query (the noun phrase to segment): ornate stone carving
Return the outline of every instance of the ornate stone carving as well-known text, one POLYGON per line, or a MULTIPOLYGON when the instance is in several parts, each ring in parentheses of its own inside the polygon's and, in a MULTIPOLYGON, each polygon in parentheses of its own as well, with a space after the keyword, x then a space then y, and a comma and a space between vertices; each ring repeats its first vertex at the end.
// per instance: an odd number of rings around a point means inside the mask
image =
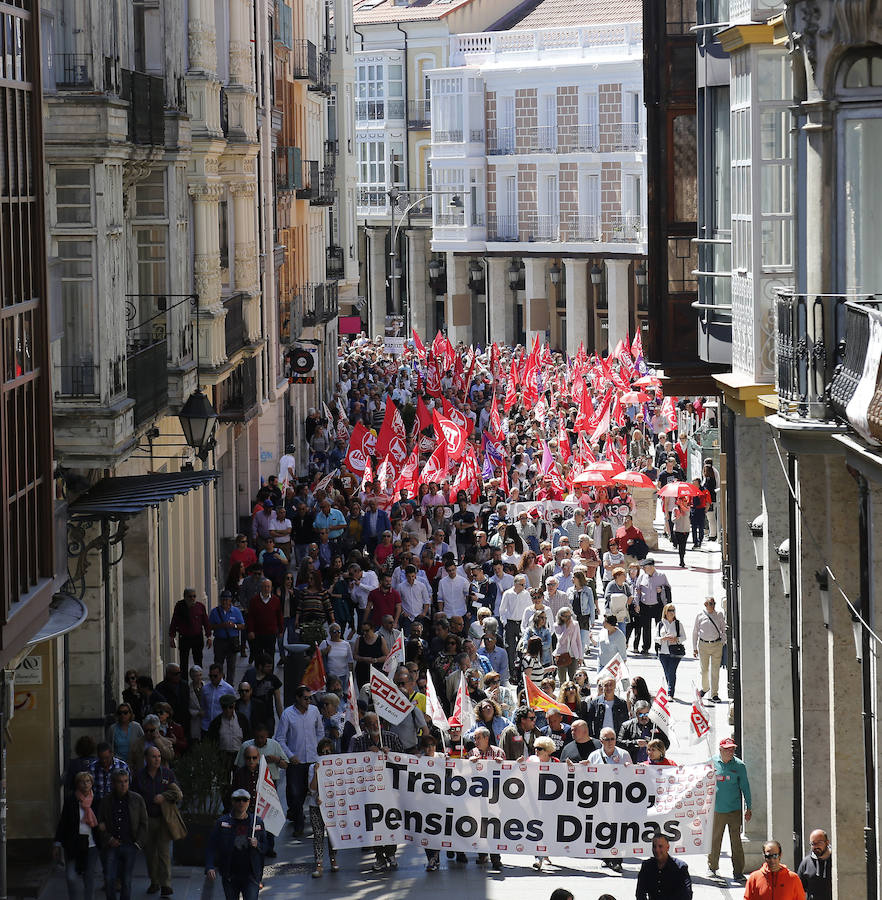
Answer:
POLYGON ((194 254, 194 280, 195 290, 199 297, 201 306, 214 304, 218 302, 221 294, 220 283, 220 258, 218 253, 194 254))
POLYGON ((223 194, 223 188, 221 185, 202 182, 196 182, 188 184, 188 193, 194 200, 208 202, 217 202, 223 194))
POLYGON ((834 0, 833 9, 836 35, 839 42, 845 45, 861 44, 869 38, 871 14, 869 7, 877 5, 866 0, 834 0))
POLYGON ((258 279, 257 266, 257 250, 255 241, 236 245, 234 258, 235 272, 235 283, 237 290, 249 290, 255 287, 258 279))
POLYGON ((215 157, 207 157, 204 159, 203 166, 204 170, 207 175, 218 175, 218 159, 215 157))
POLYGON ((217 56, 215 32, 207 27, 200 21, 192 19, 189 23, 189 51, 190 69, 211 72, 215 72, 217 56))
POLYGON ((817 48, 818 34, 820 30, 821 10, 817 0, 809 0, 798 7, 799 20, 798 25, 801 31, 793 33, 794 44, 801 46, 813 74, 816 70, 817 62, 817 48))
POLYGON ((252 68, 252 52, 250 43, 230 40, 229 45, 229 58, 230 80, 233 83, 250 86, 252 82, 251 76, 252 68))
POLYGON ((250 181, 244 181, 242 182, 233 182, 228 185, 228 189, 231 194, 235 196, 252 197, 256 194, 256 186, 254 182, 250 181))
POLYGON ((256 170, 256 163, 254 157, 246 157, 243 161, 243 171, 246 173, 253 174, 256 170))

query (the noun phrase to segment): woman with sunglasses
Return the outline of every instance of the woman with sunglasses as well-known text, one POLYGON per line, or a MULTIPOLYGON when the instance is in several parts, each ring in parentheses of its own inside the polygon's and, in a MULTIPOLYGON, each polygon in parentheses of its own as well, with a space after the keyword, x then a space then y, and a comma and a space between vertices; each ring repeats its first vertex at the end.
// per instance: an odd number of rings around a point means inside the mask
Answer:
POLYGON ((106 729, 106 738, 111 747, 115 757, 125 760, 128 764, 132 766, 131 752, 133 745, 139 742, 143 742, 144 733, 142 727, 135 721, 130 703, 120 703, 116 712, 116 721, 106 729))
MULTIPOLYGON (((470 731, 465 735, 466 739, 473 738, 475 731, 479 728, 485 728, 489 730, 494 745, 498 745, 502 732, 511 725, 511 721, 504 717, 500 705, 491 699, 487 698, 479 702, 475 708, 476 723, 470 731)), ((499 676, 497 675, 497 685, 499 676)))
POLYGON ((656 627, 656 651, 667 682, 667 692, 670 699, 674 699, 676 684, 676 674, 679 664, 685 653, 684 642, 686 638, 685 629, 676 617, 676 612, 674 604, 669 603, 664 606, 661 619, 656 627))
POLYGON ((138 673, 135 669, 130 669, 125 672, 124 678, 125 682, 125 686, 122 692, 122 700, 130 707, 135 721, 140 721, 146 712, 143 708, 143 699, 140 694, 137 687, 138 673))

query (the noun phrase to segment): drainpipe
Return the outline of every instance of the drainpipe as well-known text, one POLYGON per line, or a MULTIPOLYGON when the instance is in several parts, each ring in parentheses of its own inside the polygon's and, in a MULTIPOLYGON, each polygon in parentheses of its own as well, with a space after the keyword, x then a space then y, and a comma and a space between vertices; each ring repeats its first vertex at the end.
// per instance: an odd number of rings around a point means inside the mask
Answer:
POLYGON ((111 567, 110 558, 110 527, 108 519, 103 518, 101 522, 102 537, 101 550, 102 571, 104 598, 104 707, 102 715, 108 715, 113 708, 115 691, 113 689, 111 655, 112 649, 115 645, 112 639, 112 630, 111 613, 113 600, 110 582, 111 567))
MULTIPOLYGON (((403 158, 402 162, 405 185, 405 190, 410 189, 409 166, 409 133, 407 125, 407 105, 409 101, 408 84, 408 34, 401 26, 400 22, 396 22, 396 27, 404 36, 403 85, 402 83, 403 101, 405 105, 404 114, 405 132, 403 144, 403 158)), ((401 265, 401 278, 398 284, 399 307, 395 314, 402 314, 401 303, 401 280, 405 286, 405 294, 408 311, 411 303, 410 287, 407 280, 407 267, 403 252, 399 253, 397 247, 391 247, 391 251, 399 261, 401 265)), ((407 241, 403 240, 401 246, 407 247, 407 241)), ((410 320, 411 316, 407 313, 406 320, 410 320)), ((408 213, 408 224, 411 219, 408 213)), ((391 240, 394 235, 389 235, 391 240)))
MULTIPOLYGON (((871 662, 871 639, 868 629, 862 626, 861 652, 862 708, 865 767, 866 818, 864 830, 867 886, 866 897, 877 897, 878 871, 875 828, 876 812, 876 781, 874 739, 874 719, 872 703, 871 662)), ((859 592, 858 610, 865 622, 871 623, 870 599, 871 595, 869 529, 871 525, 868 484, 863 475, 848 469, 858 483, 859 499, 859 592)))
MULTIPOLYGON (((801 739, 802 727, 801 704, 801 672, 799 620, 797 615, 800 593, 801 556, 796 551, 798 546, 797 523, 797 506, 795 497, 788 490, 788 505, 789 545, 791 549, 790 582, 790 640, 793 722, 793 737, 791 742, 793 774, 793 832, 794 860, 803 858, 803 796, 801 739)), ((794 454, 788 452, 788 481, 794 488, 797 483, 797 462, 794 454)))
MULTIPOLYGON (((727 551, 724 571, 729 619, 729 631, 730 637, 728 679, 729 695, 732 699, 734 722, 734 740, 741 745, 741 692, 739 664, 740 656, 740 615, 738 595, 739 525, 737 503, 738 498, 737 483, 732 470, 732 477, 727 476, 727 513, 726 546, 727 551)), ((726 406, 725 430, 727 459, 735 457, 735 413, 726 406)))

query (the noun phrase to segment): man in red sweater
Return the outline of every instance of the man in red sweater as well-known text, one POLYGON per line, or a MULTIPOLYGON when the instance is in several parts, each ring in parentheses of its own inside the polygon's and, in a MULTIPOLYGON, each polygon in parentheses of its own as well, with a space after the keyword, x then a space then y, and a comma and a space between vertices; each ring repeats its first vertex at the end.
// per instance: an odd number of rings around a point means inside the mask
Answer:
POLYGON ((272 582, 268 579, 263 579, 260 592, 250 599, 246 620, 246 629, 253 656, 256 660, 262 652, 274 659, 277 638, 283 629, 283 620, 281 602, 279 596, 273 592, 272 582))
POLYGON ((782 849, 779 842, 772 840, 763 844, 764 865, 750 875, 746 884, 744 896, 745 900, 795 900, 805 900, 805 893, 800 877, 781 863, 782 849))
POLYGON ((384 616, 389 615, 393 616, 393 627, 398 629, 398 622, 401 612, 401 598, 399 592, 391 587, 391 577, 385 573, 380 576, 379 587, 368 593, 366 609, 366 620, 372 623, 378 629, 382 623, 384 616))

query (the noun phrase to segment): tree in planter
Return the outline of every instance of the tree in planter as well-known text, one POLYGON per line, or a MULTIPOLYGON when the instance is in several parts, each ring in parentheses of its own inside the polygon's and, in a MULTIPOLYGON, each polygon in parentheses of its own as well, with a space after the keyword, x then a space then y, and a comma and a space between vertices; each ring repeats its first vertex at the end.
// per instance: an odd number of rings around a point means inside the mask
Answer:
POLYGON ((229 787, 229 769, 226 757, 217 744, 209 741, 203 741, 192 746, 185 754, 175 761, 173 768, 175 775, 183 794, 182 813, 188 828, 188 836, 174 843, 175 860, 179 865, 203 866, 207 840, 215 820, 223 811, 224 792, 229 787))

